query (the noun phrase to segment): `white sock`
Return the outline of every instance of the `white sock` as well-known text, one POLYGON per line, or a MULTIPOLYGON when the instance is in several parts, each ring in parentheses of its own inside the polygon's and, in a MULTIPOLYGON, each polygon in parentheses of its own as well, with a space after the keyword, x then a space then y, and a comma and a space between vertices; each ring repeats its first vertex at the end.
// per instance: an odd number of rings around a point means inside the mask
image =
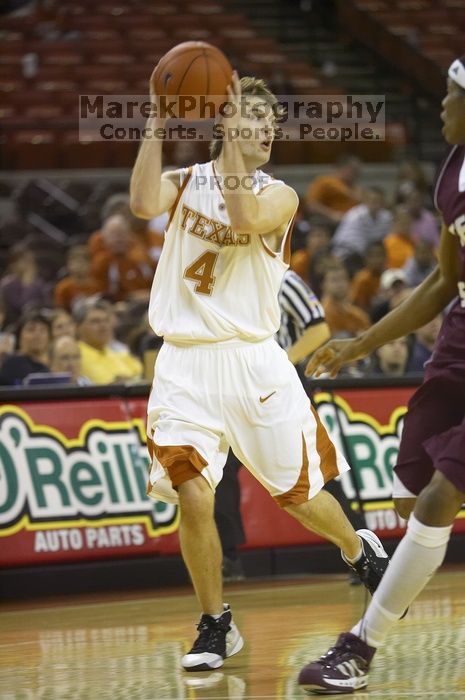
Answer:
POLYGON ((412 513, 409 520, 406 534, 397 548, 385 574, 364 616, 350 632, 358 636, 375 648, 382 645, 391 627, 402 615, 406 609, 426 585, 444 559, 452 527, 432 527, 421 524, 412 513))

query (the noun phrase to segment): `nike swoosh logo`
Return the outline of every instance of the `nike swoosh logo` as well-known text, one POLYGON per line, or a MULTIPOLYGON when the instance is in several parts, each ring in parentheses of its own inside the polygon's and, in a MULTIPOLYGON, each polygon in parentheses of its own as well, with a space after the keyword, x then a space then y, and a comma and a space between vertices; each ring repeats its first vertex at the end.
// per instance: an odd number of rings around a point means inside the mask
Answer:
POLYGON ((268 395, 264 397, 260 397, 259 399, 260 403, 264 403, 265 402, 272 396, 276 393, 276 390, 275 390, 268 395))

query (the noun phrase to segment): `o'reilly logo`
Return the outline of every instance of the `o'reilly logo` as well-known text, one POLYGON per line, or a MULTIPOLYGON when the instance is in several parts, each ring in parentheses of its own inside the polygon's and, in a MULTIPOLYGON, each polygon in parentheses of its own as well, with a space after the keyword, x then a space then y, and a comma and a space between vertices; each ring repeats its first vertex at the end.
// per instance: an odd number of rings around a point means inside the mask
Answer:
POLYGON ((7 406, 0 410, 0 536, 11 534, 11 529, 21 521, 26 529, 35 529, 49 522, 58 528, 60 521, 66 528, 73 520, 77 526, 103 519, 120 523, 145 522, 149 535, 154 536, 171 530, 175 520, 176 508, 149 499, 146 494, 148 463, 142 421, 116 423, 92 420, 83 425, 78 438, 68 439, 56 429, 34 424, 25 412, 15 406, 7 406))

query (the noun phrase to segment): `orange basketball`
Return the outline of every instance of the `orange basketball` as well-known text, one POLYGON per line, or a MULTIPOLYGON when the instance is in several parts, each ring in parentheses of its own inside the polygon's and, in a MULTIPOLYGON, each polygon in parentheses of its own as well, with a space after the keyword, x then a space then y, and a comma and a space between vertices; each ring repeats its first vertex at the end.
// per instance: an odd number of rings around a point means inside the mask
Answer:
MULTIPOLYGON (((153 72, 151 78, 151 84, 157 96, 202 96, 215 104, 216 109, 226 99, 226 87, 230 84, 233 70, 226 56, 216 47, 207 43, 199 41, 190 41, 179 44, 166 53, 160 60, 153 72)), ((185 118, 198 118, 198 110, 186 111, 185 118)))

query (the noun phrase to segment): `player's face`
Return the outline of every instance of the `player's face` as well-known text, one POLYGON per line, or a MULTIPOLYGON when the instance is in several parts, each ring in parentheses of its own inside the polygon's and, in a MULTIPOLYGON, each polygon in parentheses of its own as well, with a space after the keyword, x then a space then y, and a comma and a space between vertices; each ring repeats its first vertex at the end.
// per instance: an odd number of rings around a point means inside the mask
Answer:
POLYGON ((275 119, 272 108, 262 97, 256 96, 247 96, 243 113, 241 117, 240 124, 242 139, 240 143, 242 153, 245 158, 249 158, 259 165, 266 163, 270 157, 272 144, 274 136, 275 119))
POLYGON ((444 124, 442 132, 447 142, 451 144, 465 144, 465 91, 454 81, 448 78, 448 90, 446 96, 442 102, 443 111, 441 113, 441 118, 444 124))

